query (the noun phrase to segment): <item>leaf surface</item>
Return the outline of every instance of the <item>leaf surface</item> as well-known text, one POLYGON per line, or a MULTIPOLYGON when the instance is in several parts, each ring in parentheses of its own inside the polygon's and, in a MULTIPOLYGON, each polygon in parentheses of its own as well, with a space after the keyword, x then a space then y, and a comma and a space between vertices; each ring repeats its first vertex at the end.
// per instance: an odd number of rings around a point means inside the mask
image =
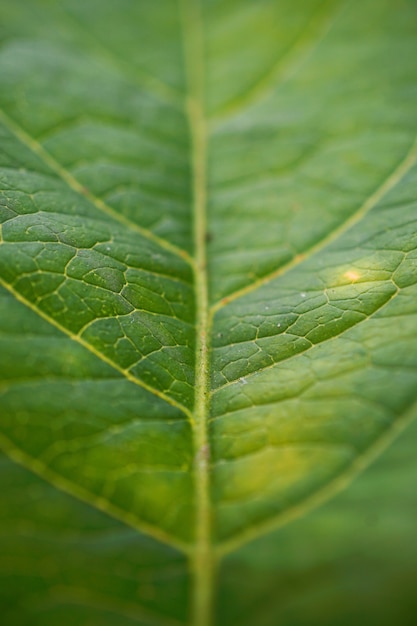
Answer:
MULTIPOLYGON (((417 373, 416 237, 417 125, 415 2, 346 2, 306 0, 296 7, 290 2, 140 2, 67 1, 56 3, 4 1, 1 8, 0 91, 0 242, 1 446, 7 456, 51 485, 41 487, 59 518, 61 490, 83 502, 71 514, 75 524, 118 524, 150 549, 162 570, 175 560, 185 595, 185 553, 191 563, 194 626, 209 625, 216 559, 266 532, 308 512, 358 474, 415 414, 417 373)), ((146 600, 141 623, 159 619, 154 592, 146 600)), ((186 620, 187 614, 167 603, 163 619, 186 620)), ((130 621, 135 595, 131 592, 125 619, 130 621)), ((96 605, 106 592, 96 589, 96 605)))

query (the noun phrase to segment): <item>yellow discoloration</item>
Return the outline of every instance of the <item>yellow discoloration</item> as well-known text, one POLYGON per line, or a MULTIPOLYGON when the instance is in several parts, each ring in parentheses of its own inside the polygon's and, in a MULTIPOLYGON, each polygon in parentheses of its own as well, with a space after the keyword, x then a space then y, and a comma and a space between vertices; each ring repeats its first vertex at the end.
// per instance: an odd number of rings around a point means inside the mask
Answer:
POLYGON ((360 273, 356 271, 352 270, 349 270, 344 273, 344 277, 350 281, 352 282, 356 282, 358 281, 360 277, 360 273))

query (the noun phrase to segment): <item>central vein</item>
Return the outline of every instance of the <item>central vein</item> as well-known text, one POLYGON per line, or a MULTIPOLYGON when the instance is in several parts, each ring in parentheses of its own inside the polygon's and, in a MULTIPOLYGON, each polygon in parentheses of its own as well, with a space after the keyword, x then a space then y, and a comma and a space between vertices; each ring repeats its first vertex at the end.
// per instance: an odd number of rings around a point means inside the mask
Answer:
POLYGON ((207 411, 209 404, 209 330, 206 243, 206 143, 207 134, 204 111, 204 76, 201 23, 199 0, 182 0, 182 8, 184 28, 184 43, 189 96, 187 100, 187 108, 190 128, 193 184, 194 242, 196 265, 195 280, 197 316, 196 337, 196 367, 194 421, 196 520, 196 544, 193 559, 193 574, 194 578, 192 620, 193 626, 209 626, 211 619, 214 562, 211 547, 211 522, 209 476, 210 452, 207 430, 207 411))

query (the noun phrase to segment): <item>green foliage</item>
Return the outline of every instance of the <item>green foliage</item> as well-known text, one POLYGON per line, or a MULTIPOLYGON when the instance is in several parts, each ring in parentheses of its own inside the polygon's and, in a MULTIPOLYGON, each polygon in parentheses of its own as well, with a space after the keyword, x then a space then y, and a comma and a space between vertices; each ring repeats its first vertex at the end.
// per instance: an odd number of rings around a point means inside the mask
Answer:
POLYGON ((0 516, 0 585, 5 626, 171 625, 316 626, 340 624, 411 624, 415 608, 411 583, 417 555, 406 546, 417 537, 409 522, 416 495, 410 487, 411 439, 405 438, 344 494, 318 511, 309 512, 351 482, 415 415, 417 380, 417 178, 416 3, 412 0, 318 1, 120 0, 3 0, 0 7, 0 368, 2 505, 0 516), (370 588, 364 593, 361 570, 367 572, 370 588), (363 522, 376 514, 383 522, 363 522))

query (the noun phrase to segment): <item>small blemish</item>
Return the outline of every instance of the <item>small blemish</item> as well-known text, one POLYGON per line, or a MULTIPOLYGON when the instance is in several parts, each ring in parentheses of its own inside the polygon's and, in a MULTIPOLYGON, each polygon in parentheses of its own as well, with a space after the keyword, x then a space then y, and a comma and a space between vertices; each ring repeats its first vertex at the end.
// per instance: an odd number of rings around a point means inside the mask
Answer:
POLYGON ((350 270, 350 271, 345 272, 344 276, 349 280, 353 282, 356 282, 360 277, 359 273, 355 271, 350 270))
POLYGON ((246 384, 247 384, 247 380, 243 377, 240 377, 239 380, 243 385, 246 384))
POLYGON ((300 298, 305 298, 306 297, 306 293, 305 292, 301 292, 300 296, 302 297, 300 298))

